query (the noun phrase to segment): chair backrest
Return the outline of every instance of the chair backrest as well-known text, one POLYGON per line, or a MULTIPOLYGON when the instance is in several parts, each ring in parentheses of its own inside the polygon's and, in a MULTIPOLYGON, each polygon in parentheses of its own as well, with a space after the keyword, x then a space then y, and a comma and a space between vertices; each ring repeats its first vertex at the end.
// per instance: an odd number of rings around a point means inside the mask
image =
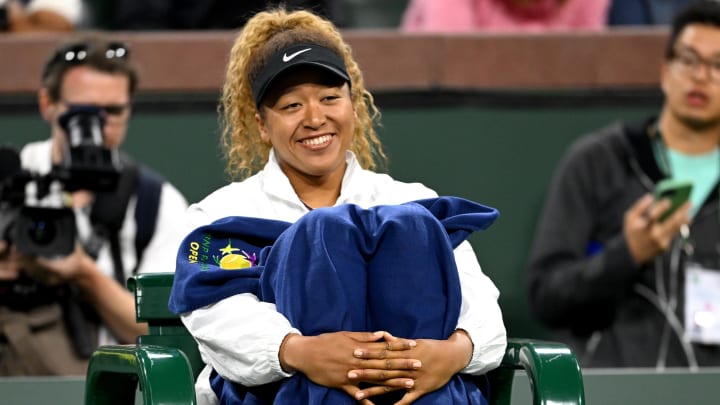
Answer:
MULTIPOLYGON (((514 371, 523 369, 528 373, 534 403, 538 405, 551 403, 576 404, 585 404, 582 376, 575 356, 565 344, 522 339, 508 339, 508 346, 500 367, 488 373, 491 394, 490 405, 507 405, 511 403, 512 387, 514 371)), ((174 273, 138 274, 128 280, 128 288, 134 293, 137 321, 149 323, 149 333, 138 338, 138 346, 163 346, 180 350, 188 359, 194 381, 204 366, 196 342, 182 323, 179 317, 167 308, 174 278, 174 273)), ((138 357, 136 353, 120 346, 119 354, 108 346, 104 352, 94 354, 91 362, 86 393, 86 404, 108 404, 123 403, 125 390, 133 387, 137 379, 123 380, 118 373, 128 373, 124 358, 127 354, 138 357)), ((155 377, 150 377, 147 371, 141 373, 132 367, 130 373, 138 373, 141 384, 149 394, 155 377)), ((148 364, 140 364, 139 368, 147 368, 148 364)), ((153 392, 158 398, 164 393, 153 392)), ((165 375, 167 371, 160 370, 159 374, 165 375)))
POLYGON ((138 337, 138 343, 144 345, 156 345, 176 348, 182 351, 187 357, 190 363, 194 378, 198 375, 204 366, 196 342, 182 323, 179 317, 168 309, 168 303, 174 279, 174 273, 155 273, 151 274, 140 274, 128 279, 128 287, 135 297, 136 317, 139 322, 147 322, 149 329, 148 334, 138 337))

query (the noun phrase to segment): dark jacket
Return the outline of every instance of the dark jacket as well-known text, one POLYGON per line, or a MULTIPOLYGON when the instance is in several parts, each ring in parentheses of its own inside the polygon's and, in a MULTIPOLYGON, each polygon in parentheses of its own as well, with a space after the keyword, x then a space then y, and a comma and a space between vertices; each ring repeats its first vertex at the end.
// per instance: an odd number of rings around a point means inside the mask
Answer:
MULTIPOLYGON (((273 0, 176 0, 172 1, 162 0, 124 0, 115 2, 106 16, 100 16, 112 30, 174 30, 237 29, 243 26, 253 15, 270 7, 277 7, 281 4, 290 10, 307 9, 331 19, 336 20, 334 10, 339 7, 329 4, 327 0, 287 0, 283 1, 273 0)), ((103 14, 99 10, 96 14, 103 14)))
POLYGON ((670 324, 677 319, 676 326, 684 327, 684 285, 685 265, 690 260, 712 269, 720 269, 720 227, 718 221, 718 191, 716 187, 693 219, 688 240, 677 237, 668 253, 641 267, 635 266, 622 231, 624 213, 644 194, 650 192, 663 175, 656 163, 648 129, 655 121, 649 120, 636 128, 617 123, 580 139, 570 149, 558 167, 539 220, 527 274, 528 299, 533 316, 546 326, 558 331, 557 339, 567 342, 575 351, 583 367, 653 367, 663 364, 668 367, 684 367, 689 365, 688 350, 701 366, 720 366, 720 346, 687 344, 684 349, 679 338, 683 332, 670 324), (672 301, 677 303, 667 316, 661 309, 672 301), (674 254, 681 259, 676 266, 671 265, 670 257, 674 254))

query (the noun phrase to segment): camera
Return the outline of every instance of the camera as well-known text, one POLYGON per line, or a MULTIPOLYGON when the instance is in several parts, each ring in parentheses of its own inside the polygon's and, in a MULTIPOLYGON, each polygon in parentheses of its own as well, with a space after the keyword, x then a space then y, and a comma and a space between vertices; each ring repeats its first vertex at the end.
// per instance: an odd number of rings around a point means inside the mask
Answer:
POLYGON ((0 147, 0 238, 14 245, 19 252, 30 255, 49 257, 66 256, 73 251, 77 232, 74 213, 71 207, 66 206, 64 196, 66 191, 86 190, 98 192, 114 190, 117 186, 122 168, 118 151, 104 147, 104 113, 99 107, 91 105, 73 105, 58 120, 66 135, 61 162, 53 166, 48 174, 39 174, 23 169, 18 152, 10 147, 0 147))

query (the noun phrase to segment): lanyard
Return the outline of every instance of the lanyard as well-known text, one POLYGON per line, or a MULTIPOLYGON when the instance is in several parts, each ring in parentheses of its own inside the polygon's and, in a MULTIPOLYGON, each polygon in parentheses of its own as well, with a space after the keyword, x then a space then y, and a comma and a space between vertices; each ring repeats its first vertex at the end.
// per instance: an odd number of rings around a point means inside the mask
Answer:
POLYGON ((667 150, 667 148, 658 129, 656 127, 652 141, 652 145, 653 153, 655 161, 664 177, 672 177, 672 172, 667 150))

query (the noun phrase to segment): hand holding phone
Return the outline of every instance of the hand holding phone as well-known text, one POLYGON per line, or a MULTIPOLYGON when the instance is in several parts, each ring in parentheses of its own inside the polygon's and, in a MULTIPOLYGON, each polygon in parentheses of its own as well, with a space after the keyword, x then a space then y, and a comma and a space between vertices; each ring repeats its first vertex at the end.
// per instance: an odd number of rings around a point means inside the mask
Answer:
POLYGON ((675 212, 679 207, 689 200, 690 194, 692 190, 692 182, 688 180, 665 179, 657 183, 654 192, 655 201, 658 202, 666 197, 670 202, 670 207, 660 216, 659 221, 662 222, 675 212))

